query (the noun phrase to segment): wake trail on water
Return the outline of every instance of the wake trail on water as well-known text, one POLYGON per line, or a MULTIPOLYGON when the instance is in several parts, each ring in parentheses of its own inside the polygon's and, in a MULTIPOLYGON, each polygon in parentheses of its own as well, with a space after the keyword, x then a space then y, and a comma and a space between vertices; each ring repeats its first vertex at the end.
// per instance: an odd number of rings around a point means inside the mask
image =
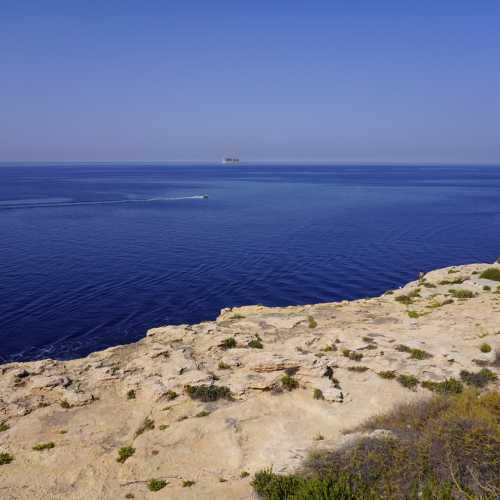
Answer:
POLYGON ((31 203, 24 203, 8 204, 2 205, 0 201, 0 210, 24 209, 39 208, 50 208, 89 205, 125 204, 138 203, 163 202, 164 201, 192 200, 199 199, 205 199, 206 195, 192 195, 194 196, 174 197, 158 197, 143 199, 108 200, 96 201, 86 201, 64 202, 31 203))

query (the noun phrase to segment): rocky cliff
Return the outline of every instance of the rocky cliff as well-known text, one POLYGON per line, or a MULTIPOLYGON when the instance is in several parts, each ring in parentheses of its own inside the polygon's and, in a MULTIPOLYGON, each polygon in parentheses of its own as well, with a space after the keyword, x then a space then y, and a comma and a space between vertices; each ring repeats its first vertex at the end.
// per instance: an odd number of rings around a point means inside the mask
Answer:
POLYGON ((0 365, 0 498, 5 499, 71 499, 166 498, 241 499, 254 498, 250 485, 251 474, 270 465, 275 472, 293 470, 312 448, 341 446, 349 438, 343 432, 373 415, 388 410, 398 403, 428 397, 441 381, 453 379, 461 384, 470 383, 470 376, 487 367, 490 386, 498 386, 498 349, 500 345, 500 282, 480 276, 488 268, 500 269, 500 265, 476 264, 433 271, 400 289, 370 299, 281 308, 254 306, 223 310, 215 322, 154 328, 139 342, 94 353, 86 358, 63 362, 51 360, 0 365))

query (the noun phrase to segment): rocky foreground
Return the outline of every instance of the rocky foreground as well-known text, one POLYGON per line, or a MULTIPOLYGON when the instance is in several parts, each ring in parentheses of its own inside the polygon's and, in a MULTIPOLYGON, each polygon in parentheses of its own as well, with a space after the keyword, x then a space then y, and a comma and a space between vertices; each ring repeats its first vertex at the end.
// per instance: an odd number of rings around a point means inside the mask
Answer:
MULTIPOLYGON (((371 416, 388 410, 398 403, 429 397, 433 383, 452 378, 466 382, 464 370, 472 375, 487 366, 490 373, 499 374, 500 322, 500 282, 479 277, 486 268, 500 269, 500 264, 477 264, 431 271, 422 279, 378 298, 282 308, 254 306, 223 310, 216 321, 151 329, 142 341, 97 352, 83 359, 64 362, 50 360, 0 365, 0 499, 109 499, 130 498, 243 499, 254 498, 250 484, 252 474, 271 465, 275 472, 289 472, 299 465, 310 449, 339 447, 356 436, 343 434, 371 416)), ((493 376, 489 387, 500 386, 493 376)))

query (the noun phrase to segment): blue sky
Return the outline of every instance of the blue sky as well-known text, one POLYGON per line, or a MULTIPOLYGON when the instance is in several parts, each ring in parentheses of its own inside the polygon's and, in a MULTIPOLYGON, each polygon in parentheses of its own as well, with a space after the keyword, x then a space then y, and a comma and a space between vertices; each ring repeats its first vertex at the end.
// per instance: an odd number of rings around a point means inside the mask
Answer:
POLYGON ((0 0, 0 161, 26 160, 135 161, 216 161, 225 155, 237 155, 246 160, 275 160, 355 162, 389 162, 500 163, 500 2, 487 0, 339 1, 147 0, 66 1, 0 0))

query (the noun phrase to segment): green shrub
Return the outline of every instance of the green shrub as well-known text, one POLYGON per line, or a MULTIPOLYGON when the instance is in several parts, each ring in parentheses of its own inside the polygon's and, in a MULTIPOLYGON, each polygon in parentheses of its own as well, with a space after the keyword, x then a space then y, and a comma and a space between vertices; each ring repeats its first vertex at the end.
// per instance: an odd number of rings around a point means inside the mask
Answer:
POLYGON ((491 291, 491 287, 488 285, 484 285, 483 288, 484 291, 491 291))
POLYGON ((363 487, 359 485, 355 486, 355 480, 347 478, 344 474, 334 479, 328 478, 302 477, 298 475, 282 475, 274 474, 270 468, 255 474, 251 484, 257 494, 262 498, 266 500, 368 500, 372 499, 368 495, 367 497, 363 487))
POLYGON ((65 400, 63 400, 60 402, 60 406, 64 409, 70 409, 71 407, 70 403, 65 400))
POLYGON ((319 389, 315 388, 313 392, 313 398, 316 400, 324 400, 324 396, 323 392, 319 389))
POLYGON ((137 437, 145 432, 145 431, 152 430, 155 428, 154 420, 149 417, 146 417, 136 431, 135 436, 137 437))
POLYGON ((422 285, 427 288, 436 288, 436 285, 432 283, 428 282, 423 282, 422 285))
POLYGON ((485 279, 487 279, 495 281, 500 281, 500 269, 496 268, 488 268, 480 274, 480 278, 485 279))
POLYGON ((52 442, 48 442, 46 443, 39 443, 35 445, 34 445, 32 449, 36 451, 39 451, 51 449, 55 447, 55 444, 52 442))
POLYGON ((0 452, 0 465, 5 465, 11 463, 14 459, 14 458, 11 454, 7 453, 0 452))
POLYGON ((497 380, 497 375, 492 371, 487 368, 482 368, 479 372, 475 373, 464 370, 460 371, 460 377, 467 385, 471 385, 480 388, 484 387, 491 382, 497 380))
POLYGON ((123 463, 135 453, 135 448, 128 446, 127 447, 123 447, 118 450, 118 455, 117 462, 122 463, 123 463))
POLYGON ((158 491, 162 489, 168 485, 168 482, 164 480, 152 479, 147 484, 149 490, 154 492, 158 491))
POLYGON ((461 278, 459 277, 452 280, 443 280, 438 283, 440 285, 461 284, 465 281, 466 281, 466 278, 461 278))
POLYGON ((411 389, 415 389, 419 382, 417 378, 415 376, 407 374, 401 374, 397 377, 397 381, 402 385, 407 388, 411 389))
POLYGON ((434 392, 445 394, 460 394, 463 390, 463 384, 459 381, 453 378, 449 378, 441 382, 425 381, 421 383, 422 387, 423 387, 434 392))
POLYGON ((175 399, 178 397, 178 393, 176 391, 172 390, 168 390, 165 394, 166 399, 170 401, 175 399))
POLYGON ((210 412, 206 410, 203 410, 196 414, 196 417, 201 418, 201 417, 205 417, 211 414, 210 413, 210 412))
POLYGON ((389 371, 384 371, 378 372, 378 374, 381 378, 388 379, 395 379, 397 375, 395 371, 387 370, 389 371))
POLYGON ((351 360, 355 361, 359 361, 363 358, 363 354, 358 352, 352 351, 349 349, 343 349, 342 352, 343 356, 348 358, 351 360))
POLYGON ((250 473, 246 471, 242 471, 240 474, 240 478, 245 478, 251 475, 250 474, 250 473))
POLYGON ((403 304, 408 305, 412 303, 412 298, 407 295, 402 294, 395 297, 395 300, 403 304))
POLYGON ((480 351, 484 353, 488 353, 491 352, 492 349, 490 345, 486 343, 482 343, 480 347, 480 351))
POLYGON ((408 316, 413 319, 416 319, 420 317, 418 316, 420 316, 418 312, 414 311, 407 311, 408 316))
POLYGON ((129 400, 136 399, 136 394, 135 390, 132 389, 127 392, 127 399, 129 400))
POLYGON ((8 430, 11 427, 6 423, 8 422, 0 422, 0 432, 4 432, 8 430))
POLYGON ((254 339, 247 343, 249 348, 262 349, 263 347, 263 346, 262 342, 258 339, 254 339))
POLYGON ((220 361, 218 365, 218 367, 221 371, 222 370, 230 369, 230 365, 222 361, 220 361))
POLYGON ((498 462, 500 454, 500 422, 498 415, 500 404, 500 393, 496 392, 478 397, 477 393, 469 390, 455 396, 437 395, 430 399, 402 405, 390 413, 372 418, 358 429, 368 431, 385 429, 394 437, 372 436, 355 439, 348 445, 334 450, 324 450, 311 453, 297 474, 281 476, 267 470, 256 473, 251 484, 258 495, 267 500, 415 500, 496 499, 500 491, 500 476, 498 472, 498 462))
POLYGON ((313 329, 317 327, 317 323, 315 319, 311 316, 308 316, 308 327, 311 329, 313 329))
POLYGON ((194 485, 195 483, 195 481, 189 480, 184 480, 182 484, 182 487, 190 487, 194 485))
POLYGON ((236 341, 234 337, 229 337, 225 339, 218 345, 223 349, 227 350, 228 349, 235 348, 237 345, 236 341))
POLYGON ((476 295, 473 291, 465 289, 450 289, 449 292, 454 298, 463 299, 472 298, 476 295))
POLYGON ((423 350, 415 348, 411 348, 405 345, 400 344, 395 347, 396 351, 402 352, 409 353, 411 359, 422 360, 431 358, 432 356, 431 354, 423 350))
POLYGON ((499 264, 500 264, 500 256, 498 259, 497 257, 496 263, 499 264))
POLYGON ((412 350, 411 348, 411 353, 410 357, 411 359, 422 360, 431 358, 432 356, 431 354, 423 350, 415 348, 413 348, 412 350))
POLYGON ((220 399, 225 399, 232 400, 230 389, 225 386, 207 385, 201 384, 203 385, 195 386, 187 385, 185 389, 190 398, 195 400, 199 400, 203 402, 207 402, 216 401, 220 399))
POLYGON ((359 372, 359 373, 367 371, 369 368, 365 366, 350 366, 346 368, 349 369, 347 370, 354 372, 359 372))
POLYGON ((291 391, 299 387, 299 384, 297 380, 292 376, 286 374, 281 378, 281 383, 282 387, 286 390, 291 391))

